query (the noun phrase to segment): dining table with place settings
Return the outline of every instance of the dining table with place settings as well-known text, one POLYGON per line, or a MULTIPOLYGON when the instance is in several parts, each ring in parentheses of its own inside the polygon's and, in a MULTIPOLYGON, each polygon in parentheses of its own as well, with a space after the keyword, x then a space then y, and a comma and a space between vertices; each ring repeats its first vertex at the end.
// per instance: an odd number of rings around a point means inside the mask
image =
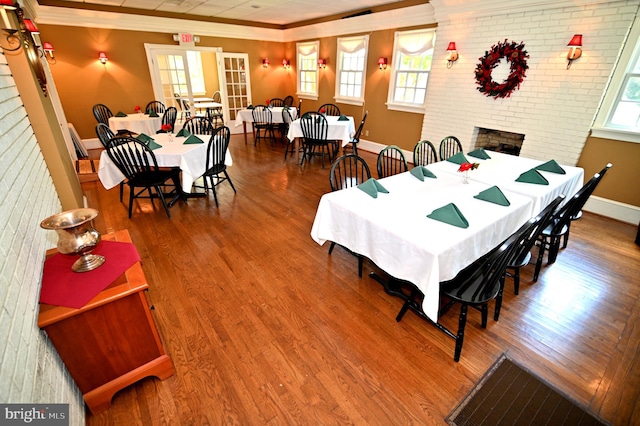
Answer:
MULTIPOLYGON (((342 116, 325 116, 327 123, 327 140, 334 141, 340 141, 342 147, 344 147, 350 143, 353 135, 355 134, 355 126, 353 117, 341 115, 342 116)), ((289 143, 297 144, 300 138, 304 137, 300 121, 300 119, 296 119, 290 124, 287 136, 289 143)), ((300 152, 297 145, 294 150, 296 153, 300 152)))
MULTIPOLYGON (((235 125, 236 127, 243 126, 243 131, 245 135, 245 142, 247 142, 246 136, 247 132, 246 125, 248 123, 253 123, 253 108, 246 108, 248 109, 243 109, 236 112, 235 125)), ((283 115, 283 111, 286 107, 270 107, 272 114, 272 122, 275 124, 280 124, 284 123, 283 115)), ((287 108, 291 116, 292 120, 297 119, 297 109, 292 107, 287 108)))
POLYGON ((109 118, 109 128, 116 133, 120 130, 127 130, 135 134, 154 134, 161 129, 162 123, 162 118, 159 114, 157 117, 153 117, 147 114, 141 113, 136 113, 120 116, 114 116, 109 118))
POLYGON ((517 182, 522 174, 547 162, 486 151, 491 158, 483 160, 472 156, 465 156, 469 161, 478 163, 480 167, 469 172, 470 178, 465 183, 464 174, 459 172, 460 164, 443 161, 378 180, 372 179, 358 186, 328 193, 321 197, 311 231, 311 238, 321 245, 327 241, 334 242, 355 253, 366 257, 393 278, 384 283, 375 273, 370 274, 384 285, 386 293, 405 299, 408 295, 388 283, 407 281, 416 286, 424 295, 422 306, 424 312, 432 321, 437 322, 440 299, 440 282, 452 279, 463 269, 499 245, 528 220, 538 214, 557 195, 564 194, 568 199, 582 184, 583 170, 577 167, 561 166, 564 173, 543 171, 539 172, 549 184, 517 182))
MULTIPOLYGON (((160 133, 147 136, 153 139, 152 149, 159 167, 179 167, 181 171, 181 190, 187 194, 191 193, 193 183, 205 172, 207 148, 211 135, 192 135, 188 137, 165 133, 160 133), (159 145, 155 149, 153 144, 159 145)), ((126 178, 124 176, 110 158, 106 150, 101 153, 98 174, 99 179, 106 189, 110 189, 116 186, 126 178)), ((230 153, 227 149, 225 160, 226 166, 231 166, 233 161, 230 153)))

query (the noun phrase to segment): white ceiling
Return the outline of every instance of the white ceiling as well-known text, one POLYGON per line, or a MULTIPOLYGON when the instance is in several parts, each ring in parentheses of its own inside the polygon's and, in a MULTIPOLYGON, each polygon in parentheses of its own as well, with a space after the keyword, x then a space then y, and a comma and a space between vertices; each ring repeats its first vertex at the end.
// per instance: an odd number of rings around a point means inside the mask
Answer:
POLYGON ((72 2, 103 5, 195 15, 210 17, 259 22, 270 24, 283 25, 334 15, 349 15, 349 12, 357 11, 377 6, 395 3, 400 0, 253 0, 67 0, 72 2))

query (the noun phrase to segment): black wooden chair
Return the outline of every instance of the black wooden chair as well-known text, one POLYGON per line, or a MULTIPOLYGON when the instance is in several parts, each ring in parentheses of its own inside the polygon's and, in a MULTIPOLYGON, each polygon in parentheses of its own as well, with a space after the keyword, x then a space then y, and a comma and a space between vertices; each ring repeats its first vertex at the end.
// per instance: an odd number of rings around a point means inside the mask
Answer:
POLYGON ((368 114, 368 111, 366 111, 353 137, 351 138, 350 142, 352 149, 352 153, 357 155, 358 154, 357 150, 357 146, 359 142, 368 114))
POLYGON ((110 109, 106 105, 102 104, 95 104, 92 109, 94 116, 98 123, 102 123, 108 126, 109 124, 109 118, 113 117, 114 115, 110 109))
MULTIPOLYGON (((221 127, 219 126, 224 126, 224 119, 222 107, 216 107, 212 108, 207 108, 204 116, 210 120, 214 128, 221 127)), ((221 91, 215 91, 212 96, 213 102, 220 103, 222 102, 221 95, 221 91)))
POLYGON ((556 211, 559 205, 565 198, 564 195, 560 195, 548 205, 535 217, 529 221, 533 225, 530 230, 526 232, 518 243, 518 246, 512 257, 507 264, 507 276, 513 277, 514 285, 514 294, 519 295, 520 275, 520 269, 528 265, 532 257, 531 251, 543 230, 547 227, 552 217, 553 212, 556 211))
MULTIPOLYGON (((335 191, 356 186, 366 181, 371 178, 371 174, 370 169, 364 159, 356 154, 348 154, 340 157, 334 161, 331 168, 329 177, 331 190, 335 191)), ((353 252, 345 247, 341 246, 350 253, 358 258, 358 276, 362 277, 363 264, 364 256, 353 252)), ((331 255, 336 243, 332 241, 329 250, 329 255, 331 255)))
POLYGON ((297 109, 297 118, 298 118, 302 117, 301 108, 303 100, 301 99, 299 99, 298 105, 296 109, 297 109))
POLYGON ((266 139, 268 138, 271 143, 275 143, 275 134, 271 109, 264 105, 258 105, 252 110, 253 122, 253 128, 255 133, 254 144, 256 146, 260 139, 266 139))
POLYGON ((341 114, 340 109, 337 105, 329 103, 327 104, 323 104, 319 109, 318 107, 318 112, 324 113, 328 116, 340 116, 341 114))
POLYGON ((109 157, 127 179, 126 183, 130 189, 128 217, 131 218, 134 198, 149 198, 153 204, 153 198, 159 198, 169 219, 170 217, 169 206, 181 197, 186 203, 186 196, 181 192, 179 169, 172 168, 164 169, 159 168, 153 151, 144 143, 134 138, 128 137, 112 138, 106 150, 109 157), (174 188, 172 192, 175 197, 167 204, 163 190, 169 180, 174 188), (148 196, 144 196, 144 192, 148 192, 148 196))
POLYGON ((285 103, 283 99, 279 98, 271 98, 269 104, 272 107, 284 107, 285 105, 285 103))
POLYGON ((98 123, 96 126, 96 133, 102 145, 106 149, 108 144, 110 140, 116 136, 109 126, 103 123, 98 123))
POLYGON ((284 104, 287 106, 291 107, 293 104, 294 100, 293 96, 289 95, 284 98, 284 104))
MULTIPOLYGON (((534 273, 534 282, 537 281, 542 264, 545 251, 548 251, 547 260, 547 264, 551 264, 555 262, 559 252, 561 240, 569 231, 571 218, 576 216, 580 211, 603 177, 600 173, 596 173, 587 183, 562 206, 554 212, 547 227, 543 229, 538 240, 539 250, 534 273)), ((612 166, 608 164, 605 171, 612 166)))
POLYGON ((285 154, 285 161, 289 153, 293 154, 295 149, 295 145, 294 141, 288 141, 287 136, 289 129, 290 125, 293 120, 291 115, 290 110, 282 109, 282 118, 283 122, 279 126, 281 136, 284 141, 286 145, 285 154))
POLYGON ((437 152, 435 148, 431 142, 427 140, 422 140, 417 143, 414 148, 413 153, 413 159, 414 167, 420 166, 424 166, 438 161, 438 156, 437 152))
POLYGON ((211 135, 213 134, 214 129, 210 120, 205 117, 194 117, 190 118, 184 123, 183 128, 187 130, 192 134, 211 135))
POLYGON ((422 310, 421 300, 425 297, 417 287, 412 286, 411 294, 405 301, 395 320, 400 322, 407 310, 415 312, 418 316, 433 324, 456 342, 454 356, 454 361, 458 362, 461 354, 467 317, 468 307, 473 307, 481 312, 481 327, 486 329, 488 317, 488 302, 497 298, 504 285, 505 270, 508 262, 517 246, 517 242, 521 237, 521 233, 528 229, 524 226, 513 234, 489 254, 461 271, 456 277, 451 280, 440 283, 440 295, 449 301, 439 310, 438 317, 442 316, 446 312, 456 303, 460 304, 460 310, 457 334, 451 331, 439 322, 433 322, 422 310))
MULTIPOLYGON (((164 112, 162 116, 162 125, 163 127, 167 125, 171 126, 170 132, 173 132, 175 129, 175 123, 177 119, 177 107, 168 107, 164 112)), ((159 133, 167 133, 167 131, 161 129, 156 132, 159 133)))
POLYGON ((377 171, 379 178, 382 178, 408 171, 408 164, 402 152, 398 146, 391 145, 384 148, 379 154, 377 160, 377 171))
POLYGON ((301 117, 300 122, 303 137, 302 141, 304 150, 301 161, 301 166, 307 158, 311 159, 315 156, 321 156, 321 160, 322 168, 324 168, 325 148, 330 161, 332 157, 332 150, 330 146, 331 141, 327 140, 328 130, 328 124, 326 118, 321 113, 313 112, 307 112, 301 117), (319 152, 315 151, 319 149, 319 152))
POLYGON ((208 192, 210 183, 214 196, 216 207, 219 207, 217 196, 216 186, 227 180, 235 194, 236 190, 228 173, 225 163, 226 154, 229 146, 230 138, 230 131, 228 127, 223 126, 215 129, 208 143, 205 171, 203 175, 204 185, 205 192, 208 192))
POLYGON ((149 113, 152 111, 159 115, 161 115, 165 113, 166 107, 162 102, 158 101, 150 101, 146 106, 144 111, 145 113, 149 113))
POLYGON ((458 138, 454 136, 448 136, 443 138, 440 144, 439 148, 439 152, 440 160, 442 161, 446 160, 457 153, 462 151, 462 146, 458 138))

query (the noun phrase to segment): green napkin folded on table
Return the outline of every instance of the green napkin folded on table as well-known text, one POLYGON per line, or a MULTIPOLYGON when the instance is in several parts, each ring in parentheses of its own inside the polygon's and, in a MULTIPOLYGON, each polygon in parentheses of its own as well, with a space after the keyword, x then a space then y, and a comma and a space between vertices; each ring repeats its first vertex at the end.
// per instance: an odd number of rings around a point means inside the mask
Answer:
POLYGON ((522 173, 516 180, 516 182, 530 183, 533 184, 547 185, 549 184, 546 178, 539 173, 536 169, 531 169, 526 172, 522 173))
POLYGON ((249 110, 252 110, 256 108, 252 105, 250 105, 246 108, 249 110))
POLYGON ((565 170, 554 160, 551 160, 536 167, 535 168, 535 169, 541 171, 545 171, 560 174, 566 174, 565 170))
POLYGON ((154 139, 147 135, 143 133, 142 133, 138 135, 137 139, 141 141, 146 144, 148 144, 149 141, 154 141, 154 139))
POLYGON ((480 149, 477 149, 468 153, 468 155, 476 158, 483 159, 491 159, 491 158, 483 148, 478 148, 480 149))
POLYGON ((191 135, 187 137, 187 139, 182 143, 185 144, 200 144, 204 143, 204 142, 194 135, 191 135))
POLYGON ((458 152, 458 153, 448 158, 447 161, 457 164, 461 165, 461 164, 469 162, 462 152, 458 152))
POLYGON ((159 117, 159 116, 156 111, 152 110, 149 113, 149 117, 153 117, 155 118, 159 117))
POLYGON ((290 106, 286 105, 283 107, 283 110, 287 110, 291 109, 290 106))
POLYGON ((377 198, 378 192, 385 193, 389 193, 389 191, 382 186, 375 178, 371 178, 356 187, 363 191, 372 197, 377 198))
POLYGON ((343 114, 341 114, 337 121, 348 121, 348 117, 343 114))
POLYGON ((427 215, 427 217, 436 220, 458 227, 463 228, 468 228, 469 225, 466 219, 455 204, 450 203, 442 207, 434 210, 431 214, 427 215))
POLYGON ((119 117, 127 117, 127 114, 123 113, 125 112, 120 111, 114 116, 119 117))
POLYGON ((492 186, 486 190, 479 192, 474 198, 485 201, 491 202, 499 205, 506 206, 510 205, 509 201, 501 190, 496 186, 492 186))
POLYGON ((191 136, 191 133, 187 130, 183 128, 175 135, 178 137, 187 137, 191 136))
POLYGON ((151 139, 146 143, 148 147, 152 150, 154 150, 162 147, 163 146, 157 143, 152 139, 151 139))
POLYGON ((410 170, 410 173, 421 181, 424 181, 424 177, 435 178, 437 178, 433 173, 423 166, 418 166, 410 170))

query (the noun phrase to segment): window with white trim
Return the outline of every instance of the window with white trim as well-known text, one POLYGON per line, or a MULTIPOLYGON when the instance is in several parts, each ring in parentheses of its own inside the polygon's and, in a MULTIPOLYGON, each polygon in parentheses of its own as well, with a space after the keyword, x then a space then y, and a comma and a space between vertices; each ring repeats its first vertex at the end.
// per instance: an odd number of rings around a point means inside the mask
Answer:
POLYGON ((201 56, 201 52, 197 51, 186 51, 187 58, 192 88, 192 92, 196 94, 206 94, 203 69, 201 56))
POLYGON ((349 103, 359 105, 363 105, 364 101, 364 92, 369 35, 341 38, 337 38, 337 59, 338 57, 335 97, 336 101, 344 103, 349 103))
POLYGON ((640 16, 635 21, 623 48, 620 58, 592 128, 592 136, 634 142, 640 142, 640 16))
POLYGON ((426 99, 426 89, 432 63, 435 38, 435 30, 431 29, 400 32, 396 32, 394 38, 394 52, 391 67, 391 74, 387 104, 389 109, 423 113, 426 99))
POLYGON ((297 55, 297 65, 298 69, 297 76, 297 93, 298 97, 314 99, 318 99, 318 61, 319 41, 310 42, 296 43, 297 55))

